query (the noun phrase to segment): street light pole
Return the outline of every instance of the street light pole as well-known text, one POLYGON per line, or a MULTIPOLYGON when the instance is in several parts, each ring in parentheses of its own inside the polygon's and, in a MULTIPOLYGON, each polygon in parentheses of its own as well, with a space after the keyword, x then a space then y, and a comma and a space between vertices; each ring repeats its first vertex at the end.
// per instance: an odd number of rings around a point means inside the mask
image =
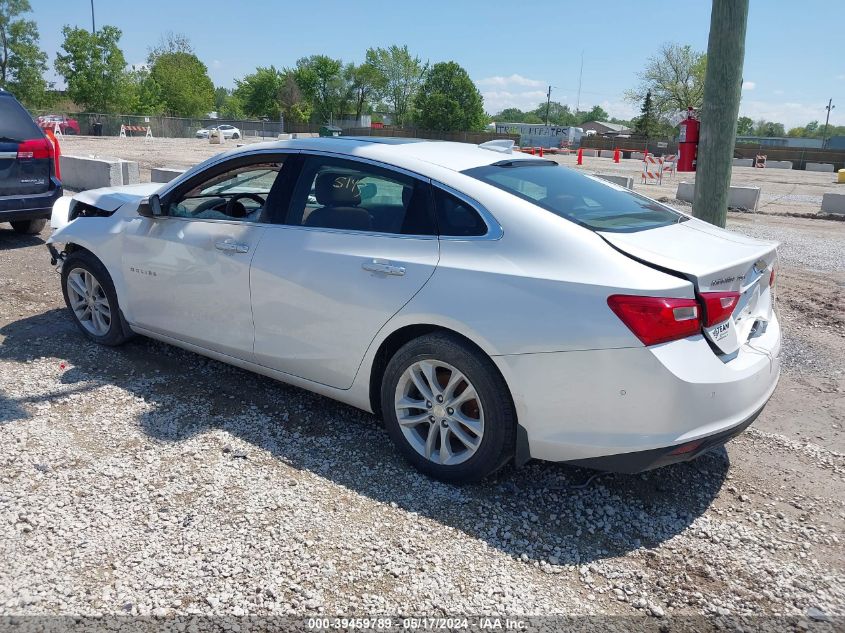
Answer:
POLYGON ((836 107, 832 103, 832 97, 825 109, 827 111, 825 124, 823 132, 823 140, 822 149, 826 148, 827 137, 827 133, 829 121, 830 114, 832 109, 836 107))
POLYGON ((95 23, 94 4, 94 0, 90 0, 91 9, 92 29, 92 34, 96 33, 95 23))
POLYGON ((545 123, 547 127, 549 124, 550 100, 550 98, 552 87, 551 85, 548 86, 547 99, 547 106, 546 110, 545 123))

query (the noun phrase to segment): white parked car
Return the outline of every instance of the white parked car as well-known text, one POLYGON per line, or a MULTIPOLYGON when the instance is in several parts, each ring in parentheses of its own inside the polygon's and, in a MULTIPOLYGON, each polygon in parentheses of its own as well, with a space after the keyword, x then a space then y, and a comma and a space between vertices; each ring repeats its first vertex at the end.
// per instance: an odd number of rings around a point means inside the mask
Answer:
POLYGON ((242 136, 239 128, 228 124, 220 124, 222 125, 206 128, 202 128, 197 131, 195 135, 196 138, 208 138, 213 130, 220 130, 223 134, 224 139, 238 139, 242 136))
POLYGON ((382 416, 390 436, 404 456, 424 472, 448 481, 477 481, 513 459, 520 465, 532 457, 630 473, 693 457, 739 433, 755 419, 774 391, 779 375, 780 328, 773 304, 777 246, 719 229, 628 190, 546 160, 508 153, 506 146, 344 137, 256 144, 217 155, 166 185, 148 184, 83 192, 55 203, 48 246, 61 271, 62 289, 73 319, 87 338, 110 346, 137 334, 152 337, 325 395, 382 416))

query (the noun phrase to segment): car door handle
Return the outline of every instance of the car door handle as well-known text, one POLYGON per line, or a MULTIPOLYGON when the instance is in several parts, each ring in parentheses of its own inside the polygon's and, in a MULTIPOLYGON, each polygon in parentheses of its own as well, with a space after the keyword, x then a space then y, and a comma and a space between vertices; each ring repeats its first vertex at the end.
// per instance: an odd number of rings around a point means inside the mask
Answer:
POLYGON ((215 243, 215 248, 220 251, 236 253, 247 253, 249 250, 249 245, 244 243, 240 243, 230 239, 229 239, 215 243))
POLYGON ((378 273, 395 276, 405 276, 405 267, 393 265, 389 261, 380 259, 372 259, 374 260, 365 261, 362 265, 362 269, 369 272, 378 273))

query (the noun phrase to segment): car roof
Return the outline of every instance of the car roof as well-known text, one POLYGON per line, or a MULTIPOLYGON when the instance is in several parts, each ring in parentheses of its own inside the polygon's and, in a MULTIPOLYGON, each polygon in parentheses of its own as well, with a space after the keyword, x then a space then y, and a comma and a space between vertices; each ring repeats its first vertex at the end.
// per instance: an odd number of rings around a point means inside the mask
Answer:
POLYGON ((518 153, 510 154, 483 148, 477 145, 466 143, 409 138, 387 137, 345 137, 341 136, 298 139, 252 144, 236 149, 230 154, 263 149, 292 149, 308 151, 322 151, 375 160, 411 170, 418 171, 427 164, 458 171, 487 165, 504 160, 529 160, 531 157, 518 153))

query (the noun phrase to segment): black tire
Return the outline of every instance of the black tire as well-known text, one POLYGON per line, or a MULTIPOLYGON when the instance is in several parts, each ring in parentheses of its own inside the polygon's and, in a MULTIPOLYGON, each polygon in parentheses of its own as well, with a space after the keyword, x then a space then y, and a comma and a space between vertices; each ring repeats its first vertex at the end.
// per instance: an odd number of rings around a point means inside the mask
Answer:
POLYGON ((101 262, 89 251, 77 250, 68 255, 62 267, 61 284, 64 298, 72 319, 83 334, 91 340, 102 345, 113 346, 120 345, 132 337, 132 333, 123 319, 112 280, 108 272, 101 262), (75 269, 81 269, 91 274, 99 284, 108 302, 111 315, 108 330, 102 335, 97 335, 86 328, 77 317, 71 305, 68 293, 68 277, 75 269))
POLYGON ((240 135, 237 133, 233 133, 232 137, 230 137, 234 140, 236 140, 240 138, 240 135))
POLYGON ((389 361, 382 381, 381 402, 386 428, 391 439, 406 459, 419 470, 435 479, 458 484, 478 481, 492 474, 513 458, 515 446, 516 416, 507 385, 491 360, 484 354, 454 334, 444 332, 426 335, 409 342, 399 349, 389 361), (417 451, 404 435, 398 422, 394 401, 397 387, 405 372, 411 365, 422 360, 435 360, 447 363, 462 373, 477 391, 484 414, 484 427, 481 442, 473 455, 460 464, 444 465, 431 461, 417 451))
POLYGON ((14 221, 10 222, 11 225, 14 231, 21 234, 36 235, 40 233, 44 228, 46 224, 46 219, 41 219, 14 221))

